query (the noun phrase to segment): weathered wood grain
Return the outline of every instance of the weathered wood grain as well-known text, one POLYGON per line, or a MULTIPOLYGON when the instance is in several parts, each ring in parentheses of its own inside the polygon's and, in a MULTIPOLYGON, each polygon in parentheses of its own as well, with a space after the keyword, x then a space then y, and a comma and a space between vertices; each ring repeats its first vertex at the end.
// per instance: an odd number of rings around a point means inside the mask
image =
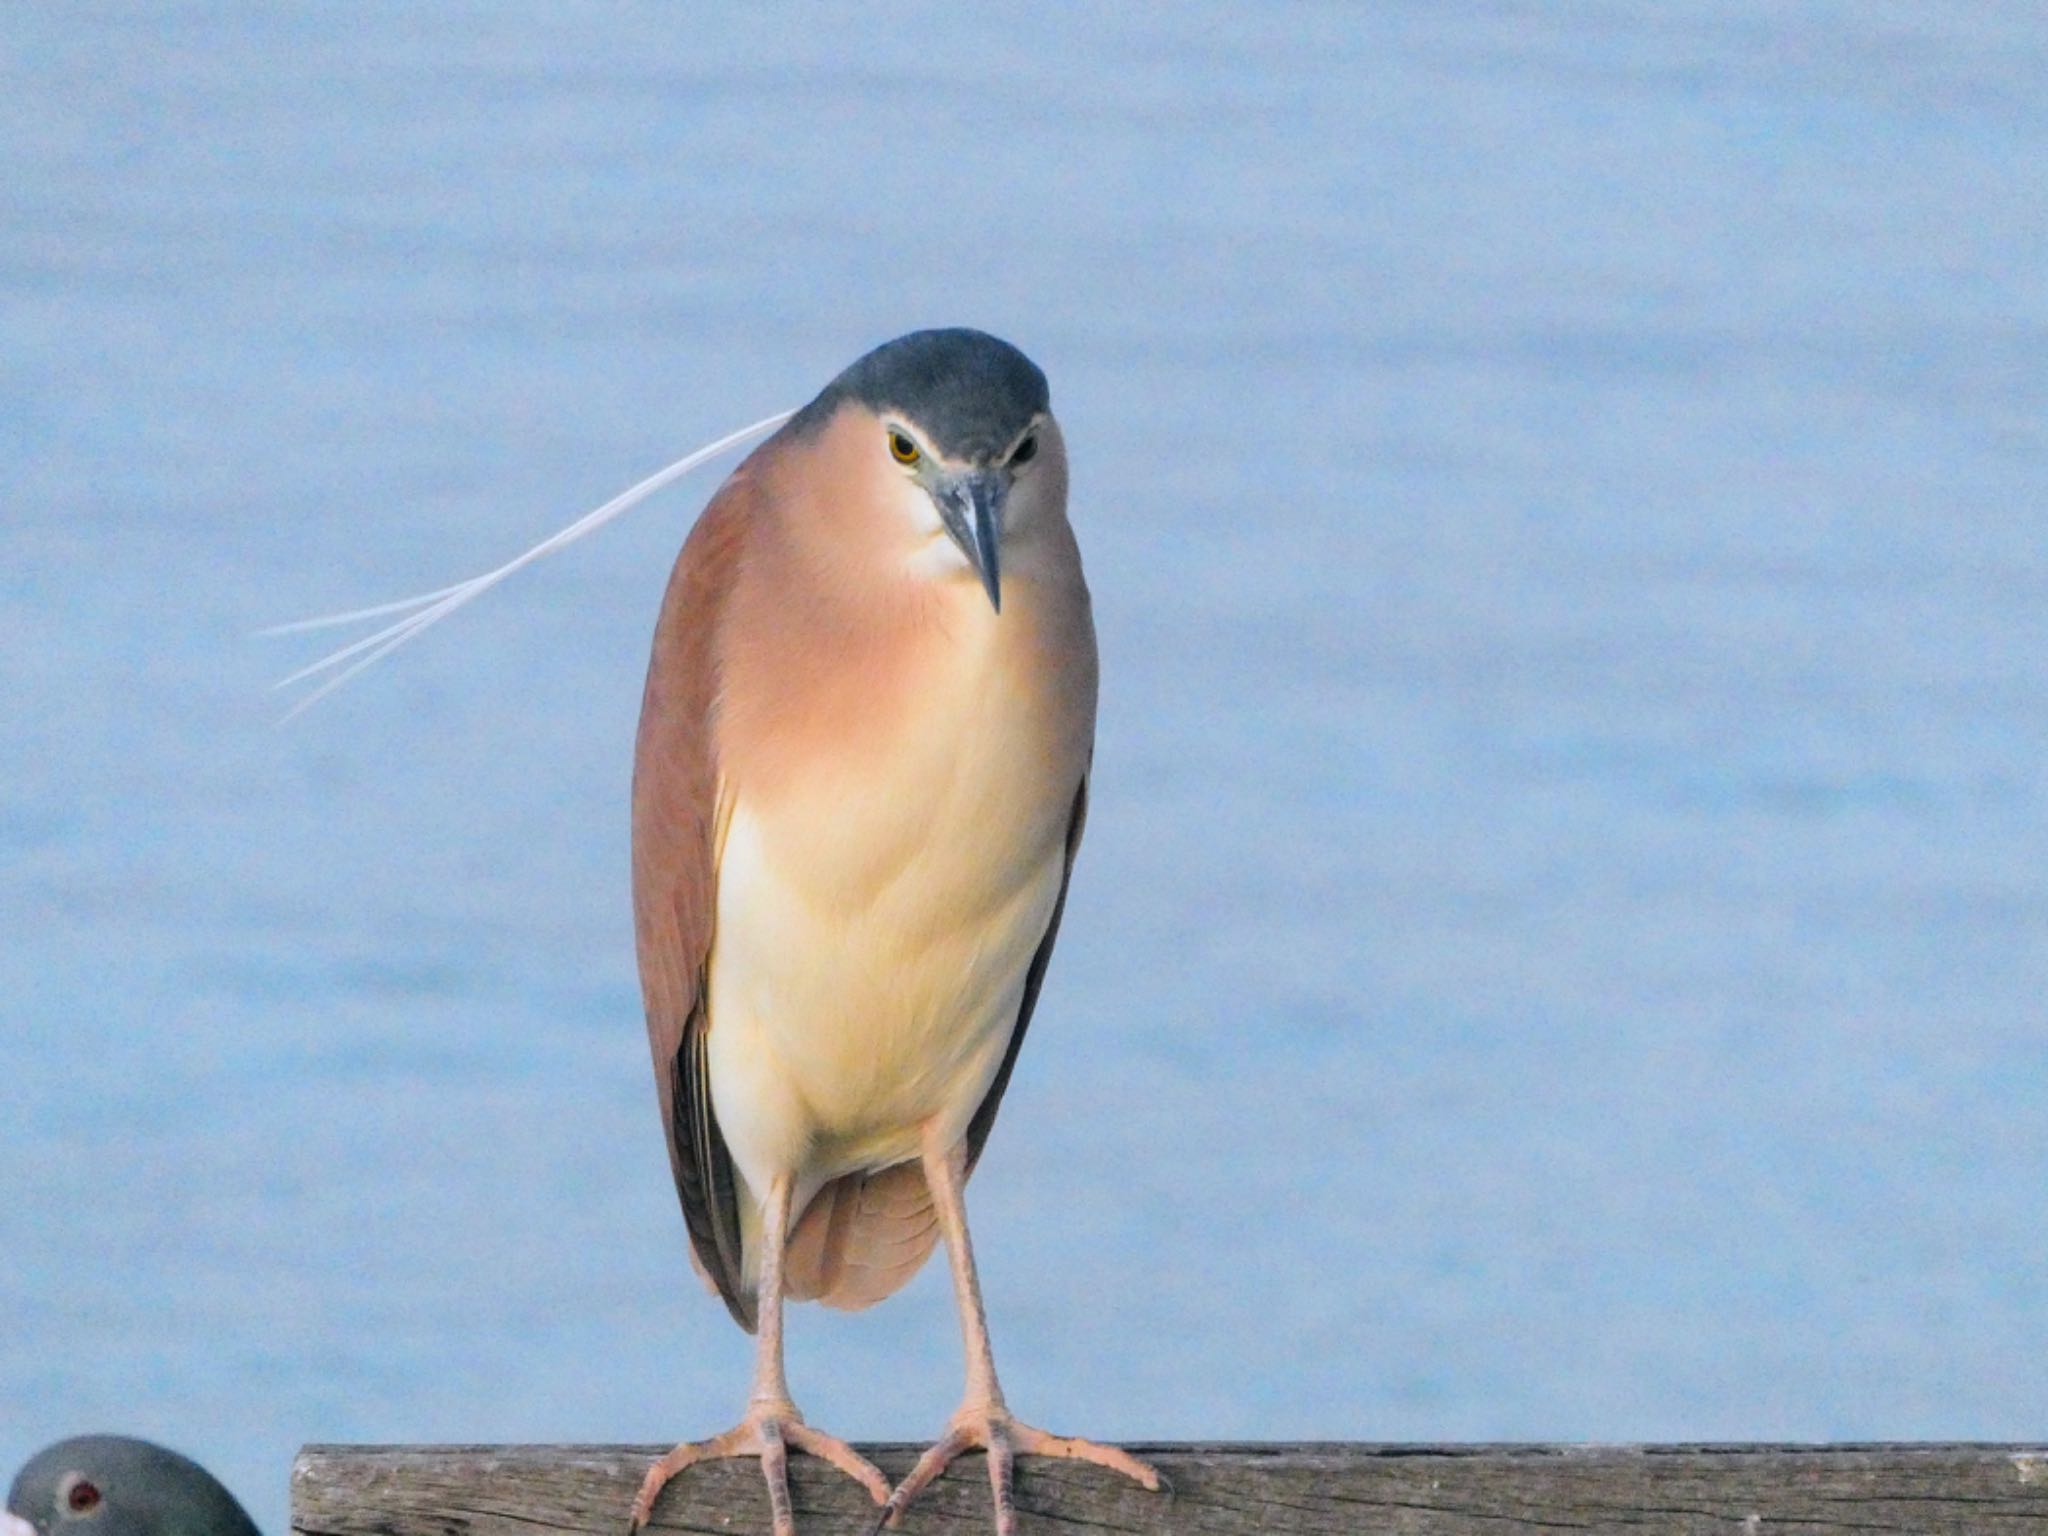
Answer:
MULTIPOLYGON (((1023 1532, 1386 1533, 1390 1536, 1509 1536, 1516 1532, 1711 1533, 1722 1536, 1875 1532, 2048 1536, 2048 1447, 1988 1444, 1545 1446, 1541 1445, 1173 1444, 1132 1446, 1172 1481, 1172 1494, 1151 1495, 1092 1467, 1033 1458, 1020 1461, 1018 1499, 1023 1532)), ((309 1446, 298 1456, 291 1483, 296 1536, 535 1536, 539 1530, 622 1536, 630 1500, 646 1464, 666 1447, 586 1446, 421 1447, 309 1446)), ((669 1487, 657 1509, 654 1530, 719 1533, 766 1530, 768 1507, 755 1463, 726 1462, 690 1470, 669 1487)), ((803 1536, 870 1532, 876 1512, 860 1488, 807 1457, 790 1458, 792 1492, 803 1536)), ((907 1536, 992 1531, 983 1461, 965 1457, 913 1507, 903 1525, 907 1536)), ((909 1468, 917 1447, 863 1447, 892 1478, 909 1468)))

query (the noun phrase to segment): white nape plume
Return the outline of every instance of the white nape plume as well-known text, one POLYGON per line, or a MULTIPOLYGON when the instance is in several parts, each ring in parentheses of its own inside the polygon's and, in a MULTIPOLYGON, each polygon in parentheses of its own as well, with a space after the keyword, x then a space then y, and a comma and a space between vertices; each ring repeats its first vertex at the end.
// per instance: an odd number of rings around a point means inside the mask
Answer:
POLYGON ((787 410, 738 429, 659 470, 497 568, 437 590, 368 607, 281 624, 259 632, 264 635, 281 635, 338 627, 401 613, 407 616, 325 656, 279 681, 274 688, 283 689, 340 666, 341 670, 298 701, 281 719, 287 722, 390 653, 529 564, 576 541, 723 452, 783 425, 796 412, 787 410))

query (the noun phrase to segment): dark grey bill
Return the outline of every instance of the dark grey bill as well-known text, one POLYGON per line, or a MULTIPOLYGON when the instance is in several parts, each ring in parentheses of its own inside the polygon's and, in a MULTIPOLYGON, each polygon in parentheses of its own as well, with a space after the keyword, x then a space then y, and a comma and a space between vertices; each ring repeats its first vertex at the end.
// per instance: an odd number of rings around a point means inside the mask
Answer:
POLYGON ((1009 473, 998 469, 978 469, 946 477, 932 493, 945 527, 974 567, 995 610, 999 613, 1001 605, 999 555, 1003 507, 1009 488, 1009 473))

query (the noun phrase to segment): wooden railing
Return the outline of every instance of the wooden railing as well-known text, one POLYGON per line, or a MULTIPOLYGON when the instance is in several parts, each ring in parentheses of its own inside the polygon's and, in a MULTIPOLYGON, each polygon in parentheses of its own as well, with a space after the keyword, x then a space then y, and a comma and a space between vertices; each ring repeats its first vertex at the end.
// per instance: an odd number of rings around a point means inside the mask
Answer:
MULTIPOLYGON (((2048 1536, 2048 1446, 1981 1444, 1563 1446, 1559 1445, 1183 1444, 1132 1445, 1170 1480, 1171 1491, 1154 1495, 1084 1464, 1025 1458, 1018 1463, 1017 1498, 1022 1532, 1391 1533, 1395 1536, 1507 1536, 1520 1532, 1712 1533, 1716 1536, 1777 1536, 1781 1533, 1997 1533, 2001 1536, 2048 1536)), ((621 1536, 642 1471, 665 1447, 589 1446, 430 1447, 310 1446, 300 1453, 292 1479, 293 1527, 298 1536, 538 1536, 549 1531, 621 1536)), ((664 1491, 651 1530, 735 1533, 768 1530, 767 1500, 754 1462, 726 1462, 690 1469, 664 1491)), ((790 1484, 802 1536, 872 1532, 877 1512, 861 1488, 809 1457, 790 1457, 790 1484)), ((968 1455, 919 1498, 902 1523, 907 1536, 993 1531, 982 1458, 968 1455)), ((908 1469, 916 1446, 863 1447, 892 1478, 908 1469)))

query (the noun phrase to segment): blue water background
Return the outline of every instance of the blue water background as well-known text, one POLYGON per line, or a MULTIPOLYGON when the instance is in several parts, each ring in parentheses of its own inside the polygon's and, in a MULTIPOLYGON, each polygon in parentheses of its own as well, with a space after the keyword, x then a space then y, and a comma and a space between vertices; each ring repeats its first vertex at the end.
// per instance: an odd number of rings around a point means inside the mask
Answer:
MULTIPOLYGON (((972 1201, 1002 1368, 1019 1410, 1061 1429, 1136 1437, 2043 1437, 2048 1417, 2048 22, 2024 4, 1440 4, 1372 5, 7 7, 0 15, 0 1469, 58 1433, 105 1425, 161 1436, 209 1460, 281 1531, 289 1453, 302 1440, 669 1440, 722 1428, 741 1404, 749 1345, 692 1281, 655 1123, 630 945, 624 795, 646 640, 669 561, 715 473, 527 575, 285 731, 265 686, 315 647, 249 638, 260 624, 433 587, 497 561, 691 445, 806 396, 867 345, 921 323, 976 323, 1014 338, 1046 366, 1069 437, 1105 662, 1094 813, 1057 964, 972 1201)), ((958 1340, 938 1269, 875 1312, 794 1318, 792 1380, 812 1420, 862 1439, 929 1435, 958 1397, 958 1340)))

